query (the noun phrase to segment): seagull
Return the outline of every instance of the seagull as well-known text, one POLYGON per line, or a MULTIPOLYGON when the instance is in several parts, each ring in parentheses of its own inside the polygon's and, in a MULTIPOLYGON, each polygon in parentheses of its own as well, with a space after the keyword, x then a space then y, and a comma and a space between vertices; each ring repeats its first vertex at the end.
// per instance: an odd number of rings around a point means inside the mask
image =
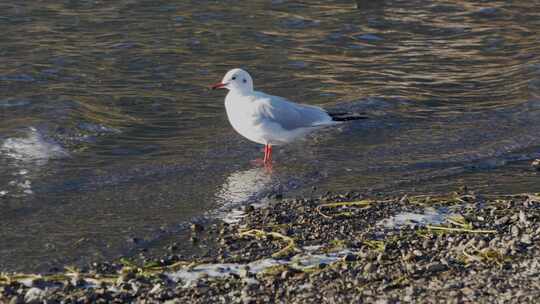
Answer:
POLYGON ((336 125, 343 121, 361 119, 365 116, 351 115, 344 113, 330 113, 320 107, 295 103, 282 97, 271 95, 254 90, 253 80, 248 72, 239 68, 235 68, 227 72, 221 82, 214 84, 211 89, 229 89, 225 99, 225 106, 228 119, 235 131, 251 141, 264 145, 264 165, 272 163, 272 146, 283 145, 294 141, 322 127, 336 125))

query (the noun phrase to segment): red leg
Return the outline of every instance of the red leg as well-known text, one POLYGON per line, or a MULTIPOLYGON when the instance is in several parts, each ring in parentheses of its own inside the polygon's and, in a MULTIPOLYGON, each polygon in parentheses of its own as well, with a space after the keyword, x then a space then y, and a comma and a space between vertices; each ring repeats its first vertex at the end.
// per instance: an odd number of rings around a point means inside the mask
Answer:
POLYGON ((272 146, 268 144, 266 145, 265 146, 265 152, 264 163, 266 164, 271 163, 272 159, 272 146))
POLYGON ((265 145, 265 152, 264 165, 267 172, 272 173, 272 147, 270 144, 266 144, 268 145, 265 145))
POLYGON ((262 159, 256 159, 250 162, 254 165, 260 165, 262 164, 267 165, 269 162, 271 158, 272 157, 268 154, 270 153, 269 145, 265 145, 264 148, 264 158, 262 159))
POLYGON ((270 145, 268 145, 268 162, 272 162, 272 146, 270 145))

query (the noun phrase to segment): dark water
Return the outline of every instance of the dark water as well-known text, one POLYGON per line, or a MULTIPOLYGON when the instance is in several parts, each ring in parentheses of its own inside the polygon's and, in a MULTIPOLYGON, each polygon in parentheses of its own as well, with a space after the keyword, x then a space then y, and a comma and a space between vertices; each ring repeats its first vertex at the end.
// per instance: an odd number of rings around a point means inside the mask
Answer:
POLYGON ((531 159, 540 156, 540 1, 175 1, 15 1, 0 3, 0 25, 3 32, 0 49, 0 270, 44 270, 63 263, 79 263, 117 256, 181 230, 182 223, 275 190, 284 191, 286 196, 310 192, 313 184, 322 190, 353 190, 389 193, 451 191, 465 184, 480 191, 511 192, 540 191, 540 177, 528 168, 531 159), (261 155, 261 148, 235 134, 225 118, 222 93, 206 89, 232 67, 243 67, 252 73, 258 89, 297 101, 335 109, 364 112, 372 118, 316 134, 305 141, 278 149, 272 175, 249 163, 261 155))

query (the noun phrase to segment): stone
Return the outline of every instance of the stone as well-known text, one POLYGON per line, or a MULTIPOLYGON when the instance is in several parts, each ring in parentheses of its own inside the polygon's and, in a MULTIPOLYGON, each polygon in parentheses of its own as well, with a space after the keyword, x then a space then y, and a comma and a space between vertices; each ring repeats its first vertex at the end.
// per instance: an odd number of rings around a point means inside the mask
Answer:
POLYGON ((26 293, 25 292, 24 301, 27 303, 37 303, 42 302, 46 295, 46 292, 42 289, 35 287, 31 287, 33 288, 28 289, 26 293))
POLYGON ((495 224, 499 226, 504 225, 510 220, 510 217, 509 216, 505 216, 500 218, 495 221, 495 224))
POLYGON ((518 236, 520 232, 519 227, 516 226, 518 225, 513 225, 511 229, 511 232, 514 237, 518 236))
POLYGON ((444 271, 448 269, 449 268, 445 265, 440 263, 435 262, 430 264, 426 267, 426 272, 434 273, 444 271))
POLYGON ((535 159, 531 164, 531 166, 534 170, 539 171, 540 171, 540 159, 535 159))
POLYGON ((197 233, 200 232, 204 231, 204 227, 201 225, 197 223, 192 223, 191 228, 192 231, 197 233))
POLYGON ((532 243, 532 239, 530 234, 523 234, 521 238, 521 242, 527 245, 531 245, 532 243))

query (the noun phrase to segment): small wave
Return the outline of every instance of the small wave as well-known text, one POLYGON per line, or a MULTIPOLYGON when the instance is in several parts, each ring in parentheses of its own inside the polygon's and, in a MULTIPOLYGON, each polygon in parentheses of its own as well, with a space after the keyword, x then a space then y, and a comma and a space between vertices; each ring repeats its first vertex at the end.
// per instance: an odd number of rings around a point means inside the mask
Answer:
POLYGON ((11 108, 22 107, 30 104, 32 103, 28 100, 0 100, 0 108, 11 108))
POLYGON ((112 133, 116 134, 121 133, 120 130, 114 128, 99 124, 95 124, 86 122, 82 122, 78 124, 79 128, 84 131, 90 132, 97 135, 104 134, 112 133))
POLYGON ((35 78, 29 75, 25 74, 18 74, 16 75, 0 75, 0 80, 5 81, 12 81, 27 82, 31 82, 35 81, 35 78))
POLYGON ((23 162, 31 162, 39 164, 45 164, 48 160, 53 159, 67 157, 68 153, 59 145, 53 142, 45 140, 36 128, 30 128, 25 137, 9 138, 4 141, 0 147, 0 152, 5 155, 13 159, 23 162))

